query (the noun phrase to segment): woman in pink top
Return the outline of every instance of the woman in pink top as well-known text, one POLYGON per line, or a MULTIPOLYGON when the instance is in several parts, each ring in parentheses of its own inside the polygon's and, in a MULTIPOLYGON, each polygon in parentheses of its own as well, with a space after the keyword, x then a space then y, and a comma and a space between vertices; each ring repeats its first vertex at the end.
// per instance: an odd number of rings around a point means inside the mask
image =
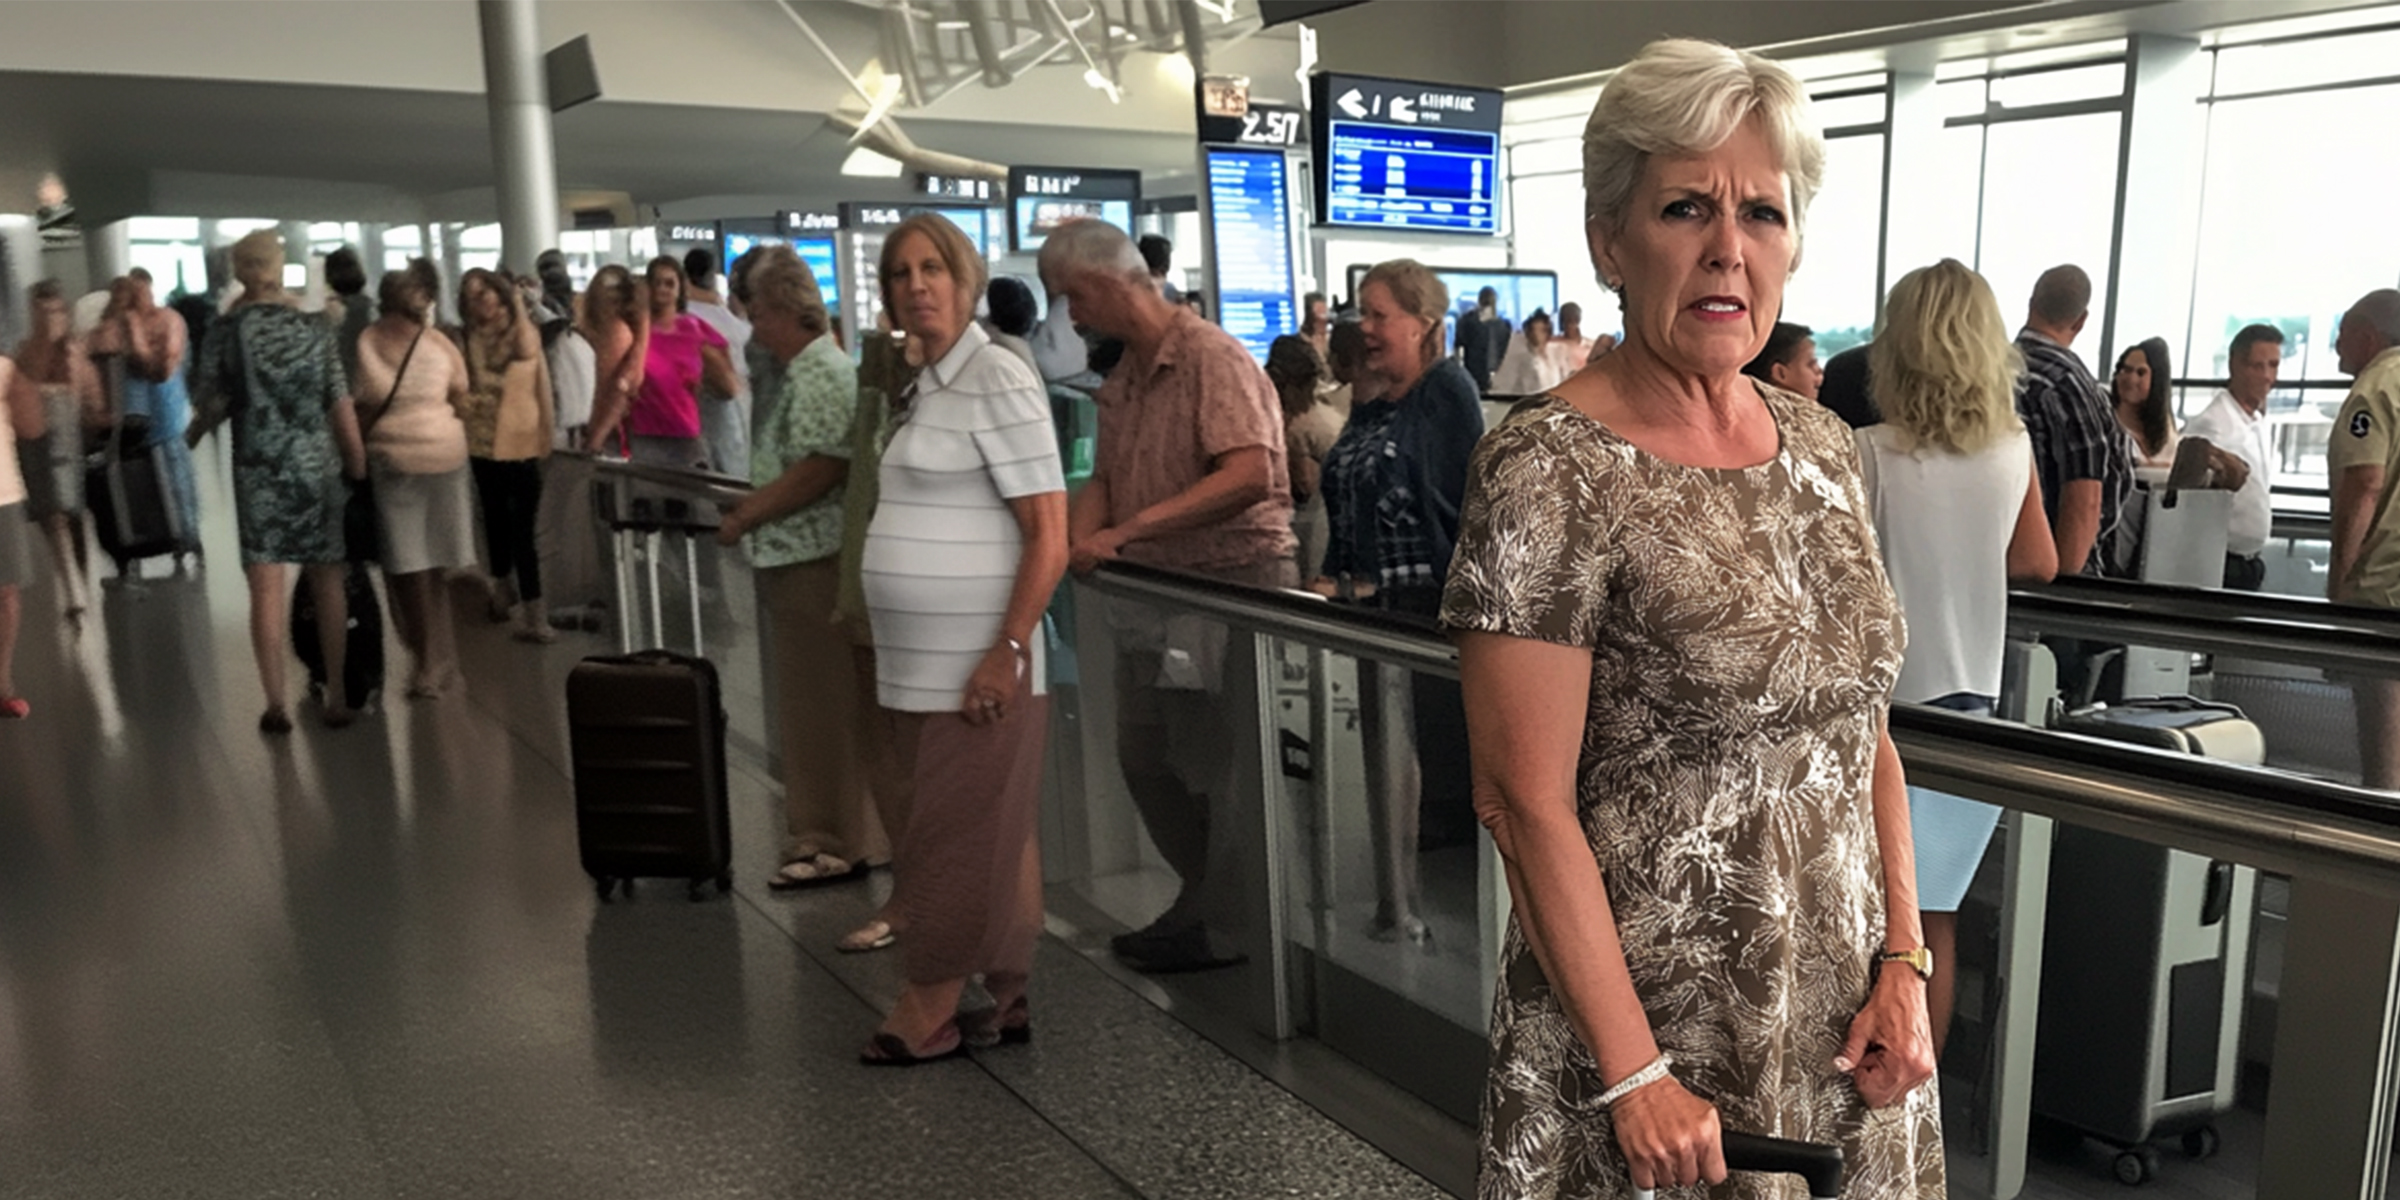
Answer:
POLYGON ((724 395, 739 390, 725 339, 702 319, 684 312, 686 286, 680 262, 662 255, 647 267, 648 333, 639 387, 622 425, 631 442, 630 457, 637 462, 679 467, 705 467, 709 461, 699 413, 698 392, 703 381, 724 395))

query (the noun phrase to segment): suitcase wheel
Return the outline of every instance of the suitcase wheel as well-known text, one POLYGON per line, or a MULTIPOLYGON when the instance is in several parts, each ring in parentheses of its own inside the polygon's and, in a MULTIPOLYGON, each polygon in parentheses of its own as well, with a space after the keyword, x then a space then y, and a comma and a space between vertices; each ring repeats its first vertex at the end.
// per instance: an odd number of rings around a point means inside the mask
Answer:
POLYGON ((2214 1126, 2203 1126, 2186 1132, 2181 1139, 2182 1148, 2187 1155, 2195 1159, 2206 1159, 2215 1155, 2221 1147, 2221 1138, 2214 1126))
POLYGON ((2156 1178, 2159 1168, 2159 1159, 2155 1150, 2147 1146, 2125 1149, 2114 1158, 2113 1171, 2116 1180, 2127 1186, 2139 1186, 2156 1178))

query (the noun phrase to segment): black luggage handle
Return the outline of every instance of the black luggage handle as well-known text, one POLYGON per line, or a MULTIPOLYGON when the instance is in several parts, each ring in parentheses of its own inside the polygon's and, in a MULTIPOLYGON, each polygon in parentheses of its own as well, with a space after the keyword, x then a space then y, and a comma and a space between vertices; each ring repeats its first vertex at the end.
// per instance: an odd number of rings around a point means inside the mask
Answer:
MULTIPOLYGON (((1837 1146, 1791 1140, 1726 1130, 1720 1136, 1725 1163, 1729 1170, 1798 1175, 1805 1180, 1812 1200, 1833 1200, 1840 1194, 1846 1170, 1843 1151, 1837 1146)), ((1640 1200, 1652 1200, 1654 1193, 1646 1190, 1635 1191, 1640 1200)))

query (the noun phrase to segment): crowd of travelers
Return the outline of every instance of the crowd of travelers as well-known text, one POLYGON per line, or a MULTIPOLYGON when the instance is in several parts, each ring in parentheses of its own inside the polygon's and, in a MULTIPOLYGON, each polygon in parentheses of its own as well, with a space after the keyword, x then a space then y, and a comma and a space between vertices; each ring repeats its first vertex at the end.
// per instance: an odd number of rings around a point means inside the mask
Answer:
MULTIPOLYGON (((1884 717, 1893 699, 1988 715, 1998 696, 2011 583, 2140 572, 2144 480, 2184 479, 2233 494, 2222 585, 2259 589, 2277 458, 2264 421, 2285 335, 2253 324, 2232 336, 2224 389, 2178 429, 2165 340, 2128 344, 2104 387, 2079 357, 2093 285, 2073 264, 2042 273, 2013 337, 1990 285, 1954 259, 1908 271, 1891 289, 1873 340, 1820 361, 1814 332, 1781 312, 1826 159, 1799 82, 1768 60, 1706 43, 1670 40, 1647 48, 1604 89, 1585 133, 1590 266, 1622 307, 1621 331, 1589 336, 1578 304, 1507 322, 1491 289, 1457 308, 1435 271, 1406 258, 1375 265, 1339 310, 1316 294, 1262 364, 1168 283, 1164 242, 1081 220, 1048 236, 1038 280, 994 279, 972 240, 939 215, 913 216, 884 238, 877 270, 885 322, 845 345, 814 274, 788 247, 760 246, 720 272, 710 252, 600 269, 578 294, 554 251, 525 276, 476 269, 455 282, 456 325, 440 323, 444 283, 421 258, 369 282, 348 250, 326 261, 335 302, 308 312, 285 289, 281 241, 259 232, 231 247, 238 294, 195 338, 138 271, 111 283, 96 327, 81 331, 56 284, 32 289, 33 332, 0 369, 0 719, 28 716, 9 658, 41 544, 66 621, 90 605, 84 466, 91 439, 137 437, 163 454, 196 564, 200 523, 189 452, 224 427, 267 733, 289 733, 287 592, 296 566, 322 635, 321 723, 351 724, 339 634, 356 564, 378 564, 410 662, 407 696, 434 701, 460 683, 448 582, 474 578, 490 615, 534 643, 555 638, 544 604, 545 460, 565 449, 747 477, 716 536, 747 551, 763 606, 786 810, 774 889, 851 884, 888 865, 895 887, 837 948, 899 951, 904 987, 860 1057, 900 1067, 1032 1037, 1028 985, 1043 912, 1037 819, 1048 724, 1046 614, 1063 578, 1120 561, 1322 597, 1447 630, 1459 646, 1459 683, 1362 661, 1357 691, 1376 873, 1375 939, 1426 945, 1416 852, 1489 829, 1505 864, 1514 909, 1501 959, 1482 1168, 1491 1195, 1596 1195, 1724 1179, 1718 1131, 1746 1127, 1842 1144, 1854 1195, 1939 1196, 1945 1184, 1934 1070, 1954 1005, 1955 915, 1999 813, 1905 783, 1884 717), (1091 476, 1069 495, 1063 394, 1097 408, 1091 476), (1487 430, 1486 397, 1513 402, 1487 430)), ((1212 933, 1212 818, 1224 809, 1225 629, 1112 604, 1114 740, 1124 783, 1177 894, 1109 948, 1136 971, 1198 971, 1239 961, 1212 933)), ((2337 349, 2355 384, 2333 433, 2333 599, 2400 607, 2392 428, 2400 419, 2400 291, 2376 290, 2344 315, 2337 349)), ((2400 687, 2360 685, 2369 784, 2400 785, 2400 687)))

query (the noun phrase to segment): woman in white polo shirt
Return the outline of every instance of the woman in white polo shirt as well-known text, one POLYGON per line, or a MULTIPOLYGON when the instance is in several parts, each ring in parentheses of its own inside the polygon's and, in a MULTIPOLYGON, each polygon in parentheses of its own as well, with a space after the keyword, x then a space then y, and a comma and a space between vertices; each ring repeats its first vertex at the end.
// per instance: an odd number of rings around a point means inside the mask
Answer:
POLYGON ((928 214, 905 221, 886 240, 878 269, 887 310, 906 336, 910 358, 921 365, 880 466, 878 499, 861 571, 875 636, 879 699, 893 717, 896 755, 912 780, 911 810, 894 857, 905 985, 896 1006, 860 1055, 870 1065, 908 1065, 956 1055, 968 1046, 1030 1040, 1026 988, 1042 915, 1036 821, 1047 717, 1037 626, 1067 564, 1067 513, 1063 477, 1044 386, 1017 356, 994 343, 971 319, 987 270, 970 240, 946 219, 928 214), (981 974, 998 1008, 963 1025, 956 1008, 968 977, 981 974))

